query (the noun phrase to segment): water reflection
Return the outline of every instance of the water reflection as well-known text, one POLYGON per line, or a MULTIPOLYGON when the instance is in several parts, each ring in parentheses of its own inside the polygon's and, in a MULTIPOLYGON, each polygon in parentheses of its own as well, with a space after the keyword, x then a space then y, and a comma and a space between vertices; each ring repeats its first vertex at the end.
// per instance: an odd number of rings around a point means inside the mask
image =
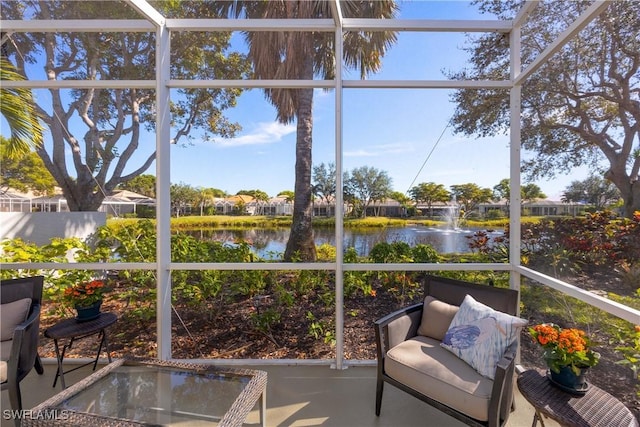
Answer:
MULTIPOLYGON (((345 248, 354 247, 359 256, 367 256, 375 245, 382 242, 405 242, 412 246, 420 244, 428 244, 434 247, 439 253, 461 253, 470 252, 467 239, 480 229, 457 229, 431 227, 415 225, 404 227, 394 227, 367 229, 344 229, 343 243, 345 248)), ((258 256, 268 259, 276 258, 284 252, 290 231, 289 229, 257 229, 229 230, 201 230, 187 232, 193 236, 205 240, 216 241, 231 244, 241 241, 247 242, 253 249, 258 256)), ((315 241, 317 245, 325 243, 335 246, 335 230, 331 228, 319 228, 314 230, 315 241)), ((502 231, 486 231, 490 237, 502 235, 502 231)))

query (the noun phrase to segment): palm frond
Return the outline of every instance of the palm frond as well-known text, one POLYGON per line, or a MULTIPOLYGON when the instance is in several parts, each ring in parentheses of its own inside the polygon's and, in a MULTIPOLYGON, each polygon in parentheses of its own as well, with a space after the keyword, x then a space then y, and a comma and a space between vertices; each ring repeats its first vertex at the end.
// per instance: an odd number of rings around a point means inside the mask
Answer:
MULTIPOLYGON (((11 131, 11 136, 6 147, 6 155, 13 158, 24 154, 28 152, 33 148, 42 144, 43 134, 43 127, 39 120, 35 107, 31 90, 22 88, 12 88, 0 87, 0 112, 7 122, 11 131)), ((0 57, 0 81, 17 81, 24 80, 23 76, 16 72, 12 64, 5 57, 0 57)))

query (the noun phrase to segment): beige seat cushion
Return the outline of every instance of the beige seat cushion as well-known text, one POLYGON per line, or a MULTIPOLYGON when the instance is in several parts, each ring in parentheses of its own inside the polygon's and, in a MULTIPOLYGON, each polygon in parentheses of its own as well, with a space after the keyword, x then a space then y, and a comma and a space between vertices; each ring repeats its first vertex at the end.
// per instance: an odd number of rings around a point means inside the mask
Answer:
POLYGON ((11 354, 13 340, 8 340, 0 342, 0 361, 7 361, 9 358, 11 354))
POLYGON ((446 333, 453 319, 459 308, 458 306, 449 304, 439 300, 429 295, 424 300, 421 323, 416 334, 440 340, 443 340, 446 333))
POLYGON ((485 422, 488 418, 489 401, 491 396, 493 381, 481 375, 468 364, 440 346, 440 341, 429 337, 417 336, 398 345, 389 350, 385 362, 385 371, 391 377, 425 395, 469 416, 485 422))
POLYGON ((31 303, 31 299, 29 298, 22 299, 0 305, 0 341, 12 340, 13 336, 13 333, 16 327, 27 319, 28 313, 31 303))

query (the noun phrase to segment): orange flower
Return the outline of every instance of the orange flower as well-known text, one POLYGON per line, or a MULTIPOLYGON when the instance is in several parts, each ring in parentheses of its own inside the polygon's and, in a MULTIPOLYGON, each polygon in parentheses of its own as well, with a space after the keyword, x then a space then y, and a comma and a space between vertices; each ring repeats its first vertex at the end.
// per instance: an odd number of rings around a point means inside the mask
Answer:
POLYGON ((63 300, 69 305, 73 307, 78 306, 88 306, 102 300, 105 289, 105 283, 101 280, 91 280, 93 281, 79 283, 67 288, 63 292, 63 300))
POLYGON ((584 331, 574 328, 561 329, 558 325, 549 323, 536 325, 528 330, 534 341, 540 344, 544 349, 544 356, 546 361, 550 368, 557 373, 562 366, 578 367, 593 366, 598 363, 600 355, 589 348, 590 342, 584 331))
POLYGON ((537 332, 533 339, 538 341, 537 342, 544 346, 551 342, 555 342, 558 338, 558 334, 557 330, 550 326, 546 324, 542 324, 540 325, 536 325, 533 329, 537 332))
POLYGON ((574 329, 564 329, 560 334, 558 340, 558 347, 565 350, 570 353, 572 353, 586 350, 586 342, 584 338, 584 332, 580 330, 574 329))

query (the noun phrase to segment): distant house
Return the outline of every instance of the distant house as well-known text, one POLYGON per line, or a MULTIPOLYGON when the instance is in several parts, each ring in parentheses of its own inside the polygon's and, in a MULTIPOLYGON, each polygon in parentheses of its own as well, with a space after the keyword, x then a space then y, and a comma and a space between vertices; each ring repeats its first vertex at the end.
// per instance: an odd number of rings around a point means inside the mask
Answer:
MULTIPOLYGON (((235 214, 280 216, 293 214, 293 203, 282 196, 271 198, 267 201, 261 201, 247 195, 236 195, 224 198, 215 198, 213 204, 217 215, 230 215, 235 214)), ((10 189, 0 194, 0 212, 69 212, 67 202, 59 190, 52 196, 38 196, 31 193, 23 193, 10 189)), ((98 210, 117 217, 127 214, 136 214, 141 207, 155 209, 156 199, 126 190, 119 190, 106 197, 98 210)), ((542 199, 524 203, 522 207, 526 214, 535 216, 578 215, 584 211, 586 205, 582 203, 568 203, 546 199, 542 199)), ((374 202, 367 207, 366 216, 402 217, 407 215, 406 208, 392 198, 374 202)), ((437 218, 449 218, 458 206, 451 202, 444 203, 438 202, 429 207, 424 204, 417 204, 416 209, 426 216, 437 218)), ((508 216, 509 206, 507 200, 479 204, 474 213, 482 217, 490 216, 492 211, 500 211, 508 216)), ((335 201, 317 198, 313 203, 313 215, 317 217, 335 217, 335 201)), ((349 213, 349 208, 345 206, 344 212, 349 213)))
POLYGON ((328 201, 323 198, 317 198, 313 200, 313 216, 318 217, 331 217, 335 216, 335 198, 329 198, 328 201))
POLYGON ((61 196, 61 192, 58 188, 53 196, 43 196, 37 195, 30 191, 26 193, 13 189, 8 189, 0 194, 0 211, 5 212, 55 212, 68 211, 66 200, 61 196))
POLYGON ((396 200, 387 198, 387 199, 380 201, 375 201, 370 204, 366 209, 365 216, 386 217, 404 217, 407 215, 406 208, 397 201, 396 200))
POLYGON ((579 215, 585 208, 585 203, 566 203, 559 201, 555 201, 547 199, 541 199, 535 201, 524 203, 522 208, 529 210, 529 214, 533 216, 544 216, 567 215, 579 215))
MULTIPOLYGON (((0 211, 5 212, 69 212, 67 201, 58 188, 53 196, 37 196, 32 193, 22 193, 12 189, 0 194, 0 211)), ((114 216, 121 216, 125 214, 136 213, 139 206, 155 207, 155 199, 140 194, 125 190, 114 191, 112 196, 107 196, 98 210, 114 216)))
POLYGON ((133 192, 126 190, 114 191, 113 195, 106 197, 98 211, 105 212, 114 216, 120 216, 126 214, 137 213, 139 207, 143 206, 155 209, 156 201, 155 199, 133 192))
POLYGON ((293 203, 287 200, 287 198, 282 196, 270 198, 264 209, 264 215, 278 216, 291 215, 293 214, 293 203))
MULTIPOLYGON (((528 215, 537 216, 546 216, 569 215, 574 216, 580 214, 586 206, 582 203, 566 203, 561 201, 557 201, 549 199, 540 199, 523 203, 522 208, 528 215)), ((489 215, 491 211, 497 210, 501 211, 508 216, 509 206, 507 200, 504 199, 496 202, 484 203, 478 206, 479 213, 482 217, 489 215)))
POLYGON ((267 201, 261 201, 247 195, 235 195, 224 198, 216 198, 214 202, 215 213, 219 215, 244 214, 253 215, 292 215, 293 209, 293 204, 289 202, 283 197, 275 197, 271 198, 267 201))
POLYGON ((257 210, 256 208, 257 204, 256 200, 252 196, 246 195, 235 195, 224 199, 233 204, 233 212, 242 214, 255 215, 257 210))
POLYGON ((219 215, 228 215, 233 213, 233 209, 236 203, 229 200, 225 198, 215 198, 213 205, 215 209, 215 213, 219 215))
POLYGON ((31 193, 22 193, 12 190, 8 190, 0 193, 0 212, 31 212, 31 201, 35 196, 31 193))

